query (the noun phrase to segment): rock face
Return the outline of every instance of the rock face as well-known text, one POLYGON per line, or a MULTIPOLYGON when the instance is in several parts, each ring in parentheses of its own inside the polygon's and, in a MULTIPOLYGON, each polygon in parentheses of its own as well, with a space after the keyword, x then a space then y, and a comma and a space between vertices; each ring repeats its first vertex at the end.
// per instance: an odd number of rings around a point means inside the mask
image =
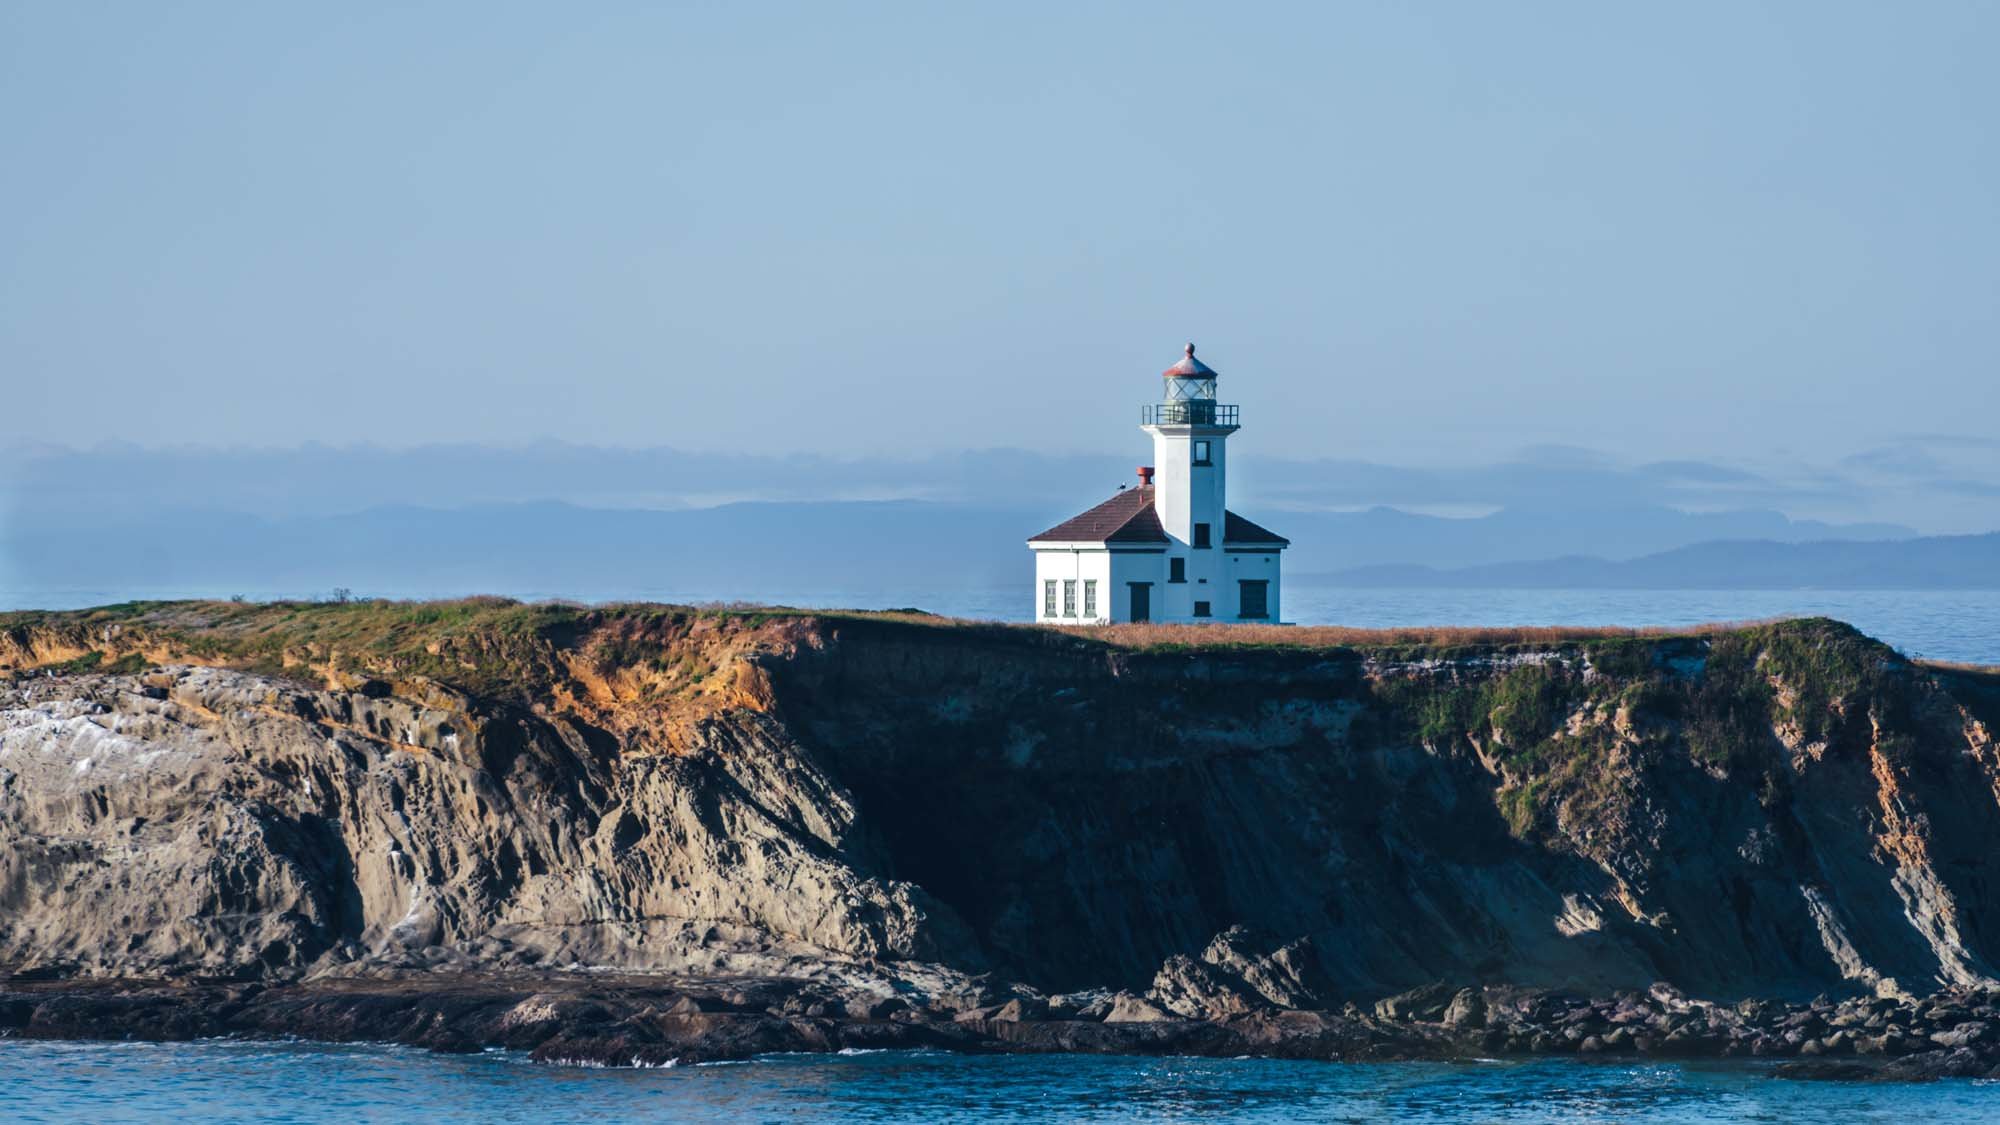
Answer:
POLYGON ((1170 955, 1154 978, 1151 994, 1168 1010, 1188 1019, 1223 1019, 1268 1008, 1312 1009, 1325 1006, 1338 992, 1320 969, 1318 956, 1309 939, 1299 939, 1281 946, 1239 924, 1216 937, 1197 959, 1180 954, 1170 955))
MULTIPOLYGON (((1917 668, 1838 624, 1805 621, 1708 636, 1425 651, 1341 648, 1128 650, 1049 632, 864 618, 640 617, 579 610, 516 638, 465 632, 423 641, 416 657, 340 651, 310 640, 255 654, 219 628, 43 623, 0 631, 0 883, 0 971, 37 979, 170 977, 284 984, 442 969, 487 973, 581 967, 715 980, 790 980, 799 1020, 905 1003, 986 1029, 1059 1015, 1132 1023, 1240 1020, 1347 1004, 1473 1036, 1516 1023, 1492 989, 1647 992, 1725 1005, 1745 997, 1912 997, 1991 984, 2000 920, 1989 842, 2000 837, 1999 685, 1988 675, 1917 668)), ((1619 1024, 1580 1019, 1575 1048, 1618 1049, 1619 1024)), ((1993 1034, 1952 1024, 1934 1048, 1975 1050, 1993 1034)), ((1875 1041, 1864 1027, 1835 1048, 1875 1041)))
POLYGON ((0 725, 0 962, 34 974, 256 977, 446 965, 578 964, 700 971, 772 971, 793 961, 912 961, 979 967, 981 954, 961 924, 917 886, 875 876, 882 864, 856 832, 854 803, 762 715, 714 722, 701 754, 621 758, 615 745, 573 724, 434 693, 426 700, 311 691, 254 674, 184 667, 140 678, 28 679, 5 695, 0 725))

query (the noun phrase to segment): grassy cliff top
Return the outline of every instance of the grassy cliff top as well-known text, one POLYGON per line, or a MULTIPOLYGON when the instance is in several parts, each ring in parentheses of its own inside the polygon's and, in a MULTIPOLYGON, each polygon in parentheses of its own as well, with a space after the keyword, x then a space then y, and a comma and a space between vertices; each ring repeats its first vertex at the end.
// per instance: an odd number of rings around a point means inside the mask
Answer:
POLYGON ((209 601, 135 601, 79 610, 31 610, 0 613, 0 633, 19 637, 38 630, 110 637, 132 629, 162 640, 181 640, 196 654, 248 656, 303 645, 335 646, 350 651, 390 652, 461 636, 538 637, 555 642, 617 623, 707 623, 715 627, 758 627, 774 622, 874 623, 891 627, 956 630, 1025 639, 1033 637, 1131 650, 1253 648, 1304 650, 1443 650, 1541 647, 1593 641, 1706 636, 1769 625, 1774 622, 1724 622, 1683 628, 1554 626, 1362 628, 1331 626, 1144 624, 1065 626, 1001 623, 942 617, 914 609, 834 610, 739 604, 676 605, 632 602, 589 606, 565 602, 526 603, 500 597, 483 596, 449 600, 415 601, 384 600, 237 602, 209 601))
POLYGON ((66 671, 127 670, 168 662, 213 663, 260 671, 428 676, 476 690, 537 680, 554 652, 590 648, 612 661, 657 659, 662 648, 689 639, 724 640, 737 649, 795 644, 814 632, 863 630, 915 640, 955 640, 1048 651, 1348 653, 1403 660, 1583 646, 1608 659, 1623 647, 1764 631, 1811 630, 1866 641, 1849 627, 1825 620, 1719 624, 1680 629, 1554 627, 1361 629, 1331 626, 1129 624, 1091 627, 1065 627, 958 620, 911 610, 860 611, 738 605, 524 603, 496 596, 437 601, 146 601, 75 610, 0 612, 0 673, 30 668, 66 671))

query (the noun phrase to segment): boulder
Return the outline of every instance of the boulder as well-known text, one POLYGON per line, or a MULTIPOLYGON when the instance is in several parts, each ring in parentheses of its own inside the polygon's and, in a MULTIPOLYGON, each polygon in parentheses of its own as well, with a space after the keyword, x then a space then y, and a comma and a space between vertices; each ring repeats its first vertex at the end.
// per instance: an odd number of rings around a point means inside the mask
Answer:
POLYGON ((1926 1080, 1942 1078, 1983 1077, 1992 1067, 1970 1048, 1941 1048, 1904 1056, 1885 1065, 1880 1072, 1883 1077, 1899 1080, 1926 1080))
POLYGON ((1204 961, 1198 961, 1184 955, 1176 955, 1168 958, 1154 978, 1149 996, 1162 1007, 1184 1018, 1215 1020, 1248 1013, 1263 1005, 1263 998, 1251 990, 1242 980, 1204 961))
POLYGON ((1108 1012, 1102 1021, 1109 1024, 1169 1021, 1175 1018, 1173 1014, 1146 997, 1122 991, 1113 996, 1108 1012))
POLYGON ((1202 960, 1236 979, 1267 1003, 1281 1008, 1310 1009, 1325 1007, 1335 991, 1308 936, 1282 944, 1249 927, 1236 925, 1216 936, 1202 953, 1202 960))
POLYGON ((1017 1022, 1046 1019, 1050 1008, 1046 1001, 1030 997, 1018 997, 1000 1006, 990 1018, 997 1021, 1017 1022))
POLYGON ((1373 1010, 1378 1018, 1400 1022, 1413 1020, 1432 1022, 1440 1019, 1458 991, 1446 982, 1435 982, 1377 1001, 1373 1010))
POLYGON ((1982 1021, 1970 1021, 1933 1033, 1928 1037, 1935 1043, 1946 1048, 1959 1048, 1972 1046, 1987 1042, 1992 1038, 1992 1025, 1982 1021))
POLYGON ((1102 1021, 1110 1011, 1116 994, 1103 988, 1051 996, 1048 1002, 1048 1018, 1063 1020, 1102 1021))
POLYGON ((1442 1014, 1441 1022, 1454 1029, 1477 1029, 1485 1026, 1487 1018, 1487 1004, 1480 990, 1465 987, 1454 996, 1442 1014))

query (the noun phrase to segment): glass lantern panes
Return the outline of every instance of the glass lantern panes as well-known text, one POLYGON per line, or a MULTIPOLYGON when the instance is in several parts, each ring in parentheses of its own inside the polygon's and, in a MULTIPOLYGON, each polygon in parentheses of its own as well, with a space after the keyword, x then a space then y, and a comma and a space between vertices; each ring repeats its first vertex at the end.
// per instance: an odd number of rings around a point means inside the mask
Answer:
POLYGON ((1216 396, 1216 379, 1212 377, 1173 377, 1166 379, 1165 402, 1177 402, 1195 400, 1214 400, 1216 396))

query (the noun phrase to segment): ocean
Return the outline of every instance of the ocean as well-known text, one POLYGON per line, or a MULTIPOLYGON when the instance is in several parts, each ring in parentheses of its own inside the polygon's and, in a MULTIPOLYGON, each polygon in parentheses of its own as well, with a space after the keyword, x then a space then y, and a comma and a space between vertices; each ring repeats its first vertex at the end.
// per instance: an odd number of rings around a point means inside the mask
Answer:
MULTIPOLYGON (((1744 621, 1786 616, 1827 616, 1846 621, 1912 657, 2000 665, 2000 590, 1682 590, 1352 589, 1291 584, 1283 592, 1284 619, 1294 623, 1382 627, 1434 625, 1583 625, 1682 626, 1715 621, 1744 621)), ((787 588, 716 590, 658 587, 609 590, 356 590, 355 595, 406 598, 445 597, 468 593, 498 593, 529 600, 564 598, 582 601, 643 600, 692 604, 738 601, 820 608, 918 608, 951 616, 1025 622, 1032 613, 1031 590, 1019 588, 962 587, 871 589, 787 588)), ((225 597, 238 592, 253 599, 326 597, 327 591, 186 589, 15 589, 0 589, 0 609, 84 607, 140 598, 225 597)))
POLYGON ((2000 1081, 1951 1080, 1919 1085, 1785 1080, 1752 1063, 1681 1064, 1561 1060, 1378 1064, 1085 1056, 1003 1056, 894 1051, 839 1055, 784 1055, 659 1070, 585 1069, 539 1064, 507 1051, 452 1057, 397 1046, 211 1041, 175 1044, 0 1041, 0 1121, 21 1122, 281 1121, 474 1123, 656 1120, 700 1122, 1062 1122, 1085 1121, 1724 1122, 1728 1121, 1961 1122, 2000 1117, 2000 1081))

